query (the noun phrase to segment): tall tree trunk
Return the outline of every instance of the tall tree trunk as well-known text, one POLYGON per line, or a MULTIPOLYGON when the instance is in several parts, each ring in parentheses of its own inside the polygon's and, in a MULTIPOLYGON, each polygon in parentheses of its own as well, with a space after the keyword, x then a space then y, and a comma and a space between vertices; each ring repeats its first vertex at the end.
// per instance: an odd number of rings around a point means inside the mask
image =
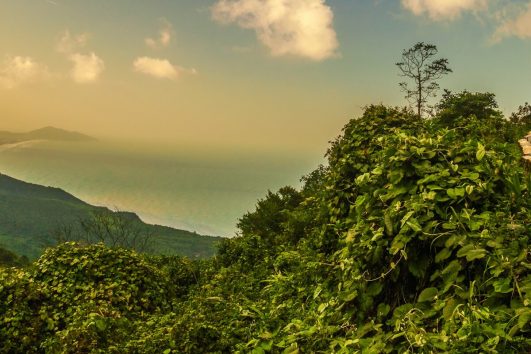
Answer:
POLYGON ((417 85, 417 90, 418 94, 417 101, 417 112, 419 120, 421 118, 422 102, 422 91, 421 74, 419 69, 417 80, 418 80, 417 85))

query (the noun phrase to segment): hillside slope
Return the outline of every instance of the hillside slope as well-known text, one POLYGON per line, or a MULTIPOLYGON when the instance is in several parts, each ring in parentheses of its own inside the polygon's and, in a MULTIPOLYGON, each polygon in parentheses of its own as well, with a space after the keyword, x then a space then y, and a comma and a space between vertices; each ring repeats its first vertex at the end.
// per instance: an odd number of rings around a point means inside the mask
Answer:
MULTIPOLYGON (((45 248, 55 244, 56 240, 55 235, 60 228, 69 227, 76 228, 81 220, 89 220, 93 213, 105 213, 116 214, 105 208, 93 206, 58 188, 46 187, 21 181, 0 173, 0 245, 21 255, 25 255, 30 258, 38 257, 45 248)), ((191 257, 207 257, 213 255, 218 238, 199 235, 188 231, 155 225, 149 225, 142 222, 134 213, 119 213, 121 217, 127 217, 132 225, 150 235, 150 250, 156 253, 185 255, 191 257)))

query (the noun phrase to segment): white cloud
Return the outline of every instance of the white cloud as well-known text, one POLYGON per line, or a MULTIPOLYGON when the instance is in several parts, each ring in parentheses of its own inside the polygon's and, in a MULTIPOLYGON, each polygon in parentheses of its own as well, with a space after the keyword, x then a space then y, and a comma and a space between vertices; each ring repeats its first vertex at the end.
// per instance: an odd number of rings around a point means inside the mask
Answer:
POLYGON ((40 64, 30 57, 15 56, 13 57, 6 57, 4 61, 0 66, 0 87, 11 89, 25 83, 28 83, 48 78, 50 75, 48 69, 44 64, 40 64))
POLYGON ((145 38, 145 44, 149 47, 153 49, 159 49, 157 48, 167 47, 170 43, 172 38, 172 34, 173 28, 170 22, 165 19, 160 19, 161 25, 158 38, 155 39, 151 38, 145 38))
POLYGON ((67 29, 58 41, 56 47, 57 51, 64 54, 69 54, 77 51, 82 48, 87 44, 89 37, 90 37, 88 33, 84 33, 76 35, 71 35, 67 29))
POLYGON ((66 30, 58 41, 55 49, 60 53, 64 54, 69 61, 72 62, 73 66, 70 73, 71 78, 77 83, 82 84, 92 83, 98 81, 105 68, 104 61, 93 52, 85 54, 81 53, 80 50, 86 47, 90 36, 89 32, 75 35, 71 35, 70 31, 66 30))
POLYGON ((78 53, 70 54, 69 59, 74 65, 71 72, 71 76, 74 81, 82 84, 87 83, 91 83, 97 81, 104 70, 105 66, 103 60, 99 58, 94 52, 86 55, 78 53))
POLYGON ((498 42, 507 37, 516 37, 522 39, 531 39, 531 0, 521 0, 517 1, 507 0, 401 0, 402 6, 417 16, 426 16, 435 21, 448 21, 458 19, 463 13, 470 12, 480 16, 476 18, 483 23, 489 23, 497 28, 489 40, 490 44, 498 42))
POLYGON ((162 79, 177 79, 179 75, 183 70, 183 69, 174 65, 169 61, 165 59, 161 59, 146 57, 138 57, 133 63, 133 67, 135 71, 141 73, 162 79))
POLYGON ((475 12, 487 9, 487 0, 401 0, 402 6, 417 16, 423 16, 427 14, 429 18, 435 21, 442 21, 453 20, 459 17, 463 12, 475 12))
POLYGON ((502 20, 503 23, 497 29, 493 36, 493 40, 496 42, 501 40, 502 38, 514 36, 523 39, 531 38, 531 0, 527 5, 522 7, 514 8, 515 12, 510 19, 506 20, 502 20))
POLYGON ((324 0, 220 0, 211 8, 213 19, 221 23, 237 23, 240 27, 254 30, 258 38, 270 51, 273 56, 280 56, 289 55, 303 57, 318 61, 334 57, 339 44, 333 25, 333 12, 324 0))

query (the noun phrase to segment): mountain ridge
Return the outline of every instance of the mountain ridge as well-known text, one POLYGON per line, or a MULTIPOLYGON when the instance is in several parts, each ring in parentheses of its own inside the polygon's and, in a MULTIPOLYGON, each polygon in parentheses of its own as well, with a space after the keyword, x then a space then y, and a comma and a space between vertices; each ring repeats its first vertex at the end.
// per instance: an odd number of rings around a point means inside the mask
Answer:
POLYGON ((34 140, 66 141, 71 142, 81 142, 96 141, 97 139, 88 135, 73 131, 66 130, 50 126, 45 126, 45 127, 25 132, 20 132, 0 131, 0 145, 7 144, 11 144, 34 140))

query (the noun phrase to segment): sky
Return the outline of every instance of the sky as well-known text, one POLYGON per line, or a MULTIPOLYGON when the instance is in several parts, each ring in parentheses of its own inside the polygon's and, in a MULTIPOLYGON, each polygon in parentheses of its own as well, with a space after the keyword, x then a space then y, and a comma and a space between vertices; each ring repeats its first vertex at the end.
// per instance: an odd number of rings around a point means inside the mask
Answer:
POLYGON ((401 80, 397 66, 402 51, 420 41, 436 44, 440 57, 447 58, 453 73, 440 80, 441 87, 456 91, 464 90, 496 93, 501 110, 508 114, 531 98, 531 0, 170 0, 1 0, 0 8, 0 130, 24 131, 50 125, 106 138, 183 145, 322 153, 348 120, 359 115, 364 105, 375 103, 407 105, 398 84, 401 80))

